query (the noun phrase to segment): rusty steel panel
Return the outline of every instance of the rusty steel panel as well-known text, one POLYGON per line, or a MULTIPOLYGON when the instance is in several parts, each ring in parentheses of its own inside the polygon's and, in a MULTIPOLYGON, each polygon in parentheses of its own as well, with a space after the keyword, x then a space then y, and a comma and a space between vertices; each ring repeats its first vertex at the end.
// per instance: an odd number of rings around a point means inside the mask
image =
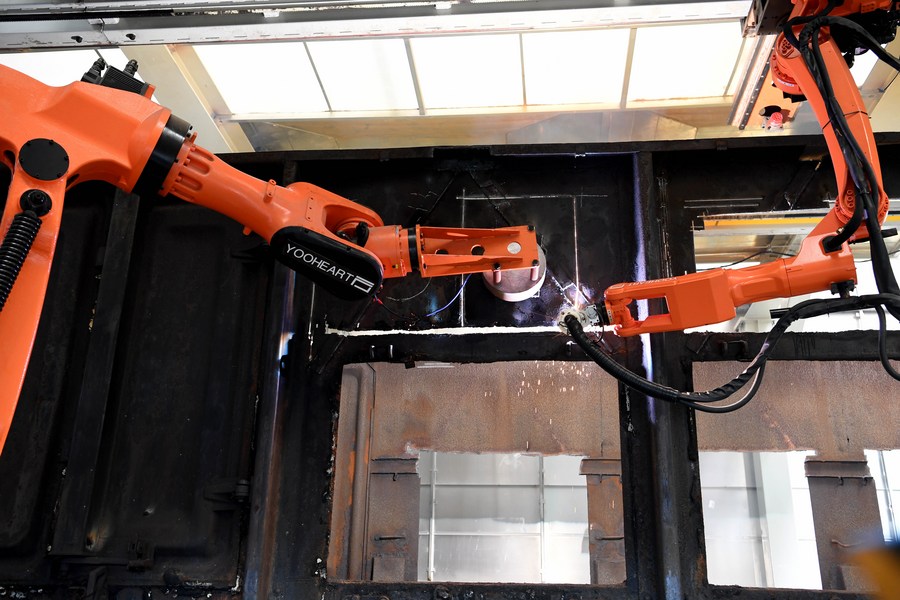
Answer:
POLYGON ((367 365, 350 365, 343 369, 341 384, 341 400, 335 451, 334 480, 329 551, 327 561, 327 576, 342 579, 363 580, 364 562, 361 550, 363 542, 362 535, 365 528, 365 501, 369 466, 369 439, 372 407, 374 399, 374 371, 367 365), (364 500, 355 502, 356 497, 364 500))
POLYGON ((366 571, 362 578, 376 581, 417 581, 417 573, 420 479, 415 470, 416 460, 396 461, 396 463, 407 463, 388 470, 374 468, 369 476, 365 556, 366 571), (375 471, 396 471, 392 472, 379 472, 375 471))
POLYGON ((593 364, 531 361, 488 365, 442 365, 431 368, 408 369, 396 364, 375 364, 377 385, 373 423, 372 458, 415 456, 419 450, 514 453, 571 454, 615 458, 619 456, 618 390, 616 382, 593 364))
POLYGON ((586 476, 587 480, 591 582, 597 584, 622 584, 626 576, 621 460, 610 460, 583 459, 581 467, 581 474, 586 476))
POLYGON ((807 459, 806 467, 820 570, 823 588, 856 591, 872 591, 871 585, 852 558, 862 547, 880 539, 882 530, 875 485, 864 458, 856 461, 826 461, 807 459))
MULTIPOLYGON (((878 362, 841 362, 769 361, 758 396, 741 410, 725 414, 696 414, 699 450, 771 451, 815 450, 819 456, 834 458, 859 455, 865 449, 900 449, 900 403, 896 402, 896 382, 889 377, 878 362)), ((729 380, 745 368, 746 363, 719 362, 715 363, 694 363, 694 387, 698 390, 711 389, 729 380)))

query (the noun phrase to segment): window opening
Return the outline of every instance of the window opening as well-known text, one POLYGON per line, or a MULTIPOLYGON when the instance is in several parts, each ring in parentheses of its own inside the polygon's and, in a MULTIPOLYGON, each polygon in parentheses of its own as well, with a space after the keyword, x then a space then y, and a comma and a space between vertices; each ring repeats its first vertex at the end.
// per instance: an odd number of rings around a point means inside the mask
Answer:
POLYGON ((430 452, 424 451, 419 454, 418 471, 421 480, 418 577, 419 581, 562 583, 590 583, 588 531, 587 485, 585 477, 579 474, 582 456, 540 456, 517 454, 477 454, 430 452))
POLYGON ((822 589, 809 489, 804 470, 804 460, 811 452, 700 452, 700 468, 709 583, 713 584, 773 588, 822 589))

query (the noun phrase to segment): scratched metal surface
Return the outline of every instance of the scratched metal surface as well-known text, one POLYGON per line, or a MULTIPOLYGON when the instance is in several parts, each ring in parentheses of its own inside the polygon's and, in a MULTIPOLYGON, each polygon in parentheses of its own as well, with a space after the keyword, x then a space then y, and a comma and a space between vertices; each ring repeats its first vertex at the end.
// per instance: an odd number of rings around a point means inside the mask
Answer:
POLYGON ((507 325, 521 327, 553 325, 559 313, 578 301, 596 300, 607 285, 628 279, 632 271, 634 241, 632 211, 632 159, 631 155, 547 156, 494 156, 470 150, 447 156, 437 151, 435 157, 343 161, 337 165, 306 161, 297 165, 297 180, 307 180, 377 210, 387 224, 440 226, 493 227, 534 224, 548 260, 547 278, 537 297, 516 303, 503 302, 491 295, 478 274, 472 274, 459 298, 445 309, 430 317, 426 316, 451 303, 465 277, 422 278, 415 274, 402 279, 387 280, 378 296, 382 303, 350 305, 321 292, 327 303, 325 318, 330 324, 352 326, 358 317, 360 329, 388 330, 442 327, 507 325))
MULTIPOLYGON (((883 425, 900 423, 900 405, 896 401, 897 384, 885 373, 878 361, 863 362, 846 360, 830 362, 772 361, 767 367, 765 377, 758 394, 752 401, 751 409, 721 415, 697 414, 698 445, 701 450, 755 451, 760 452, 814 450, 819 455, 830 459, 860 456, 865 449, 892 449, 900 447, 900 428, 883 425), (852 389, 852 401, 848 401, 846 389, 852 389)), ((727 362, 694 362, 694 383, 697 390, 714 388, 739 373, 746 364, 727 362)))

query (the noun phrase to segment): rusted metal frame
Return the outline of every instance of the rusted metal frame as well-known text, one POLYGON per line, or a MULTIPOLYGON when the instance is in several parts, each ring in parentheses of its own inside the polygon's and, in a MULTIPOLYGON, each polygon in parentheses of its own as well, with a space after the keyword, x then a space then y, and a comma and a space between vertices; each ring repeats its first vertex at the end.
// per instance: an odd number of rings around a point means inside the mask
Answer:
POLYGON ((318 303, 310 308, 311 284, 298 278, 295 293, 295 304, 301 312, 296 325, 296 333, 289 344, 288 355, 282 361, 286 379, 286 392, 281 427, 284 432, 275 451, 283 467, 276 473, 278 494, 270 508, 273 514, 268 517, 274 524, 273 535, 263 540, 271 557, 268 588, 259 587, 256 596, 245 595, 246 598, 321 598, 325 580, 331 495, 334 428, 341 380, 342 362, 333 362, 319 373, 310 369, 305 332, 308 319, 315 319, 320 308, 318 303))
MULTIPOLYGON (((705 554, 696 436, 693 415, 686 408, 650 398, 620 386, 620 413, 622 444, 623 492, 628 585, 642 597, 677 598, 694 596, 705 581, 705 554)), ((666 197, 661 194, 651 154, 639 153, 634 156, 635 222, 637 241, 636 279, 661 278, 685 268, 674 260, 670 249, 675 246, 692 248, 688 230, 668 231, 666 197)), ((644 371, 653 381, 681 389, 690 389, 690 373, 681 360, 681 335, 663 334, 643 338, 630 343, 627 365, 635 371, 644 371)))
POLYGON ((333 469, 334 475, 330 522, 330 541, 326 563, 328 576, 339 580, 362 581, 415 581, 418 551, 419 497, 420 482, 416 468, 417 459, 376 456, 372 454, 372 423, 375 400, 376 372, 371 364, 351 364, 342 368, 339 419, 336 434, 333 469))
POLYGON ((419 526, 419 507, 420 479, 416 469, 417 459, 384 459, 374 458, 368 462, 367 509, 363 579, 388 582, 416 581, 417 569, 419 526))
POLYGON ((778 600, 871 600, 871 595, 855 592, 827 590, 788 589, 766 588, 751 588, 735 586, 709 586, 703 590, 703 594, 697 597, 707 600, 763 600, 767 599, 778 600))
MULTIPOLYGON (((690 416, 685 410, 678 415, 665 415, 668 432, 660 434, 659 412, 673 407, 656 407, 655 402, 643 399, 643 406, 636 406, 637 398, 622 391, 623 431, 631 430, 627 453, 633 466, 625 501, 630 520, 626 527, 629 550, 629 585, 625 588, 586 588, 579 586, 542 586, 528 591, 553 595, 564 589, 576 591, 584 597, 656 597, 672 587, 693 591, 696 571, 694 557, 682 558, 685 548, 698 548, 702 543, 702 518, 690 491, 699 488, 696 473, 696 448, 690 416), (657 533, 664 519, 676 526, 660 543, 657 533), (666 573, 657 567, 657 560, 671 569, 666 573), (691 583, 683 585, 683 572, 687 572, 691 583), (697 543, 684 542, 685 535, 694 537, 697 543), (682 454, 694 456, 679 463, 682 454), (586 590, 596 590, 596 595, 584 595, 586 590), (685 502, 678 495, 679 490, 684 490, 685 502), (665 503, 674 513, 657 505, 665 503), (640 420, 636 427, 631 419, 640 420)), ((413 336, 398 336, 347 339, 332 359, 332 363, 347 363, 354 359, 402 362, 445 359, 457 362, 489 362, 540 358, 576 360, 583 357, 557 336, 540 334, 531 337, 539 346, 524 343, 524 336, 510 336, 499 344, 496 337, 462 336, 409 339, 413 336), (511 348, 530 348, 525 352, 511 348)), ((448 599, 458 589, 471 589, 476 586, 437 586, 425 584, 414 584, 409 586, 392 586, 391 598, 423 598, 446 592, 448 599)), ((348 595, 379 594, 379 587, 374 584, 335 584, 328 586, 329 597, 340 598, 348 595)), ((486 590, 507 596, 516 586, 477 586, 479 593, 486 590)), ((652 160, 645 154, 637 164, 644 166, 645 186, 654 186, 652 175, 646 177, 646 166, 652 167, 652 160)), ((631 354, 641 360, 641 348, 635 345, 631 354)), ((686 371, 681 367, 678 377, 687 379, 686 371)), ((646 198, 648 188, 638 198, 646 198)))
MULTIPOLYGON (((772 351, 771 360, 844 361, 878 361, 878 336, 876 331, 849 331, 845 332, 786 333, 772 351)), ((686 358, 692 362, 751 360, 760 349, 765 338, 765 333, 698 333, 685 334, 686 358)), ((886 339, 888 355, 893 359, 900 359, 900 332, 888 331, 886 339)))
POLYGON ((293 331, 296 317, 294 303, 295 274, 285 266, 274 263, 270 287, 263 346, 265 353, 261 370, 262 383, 256 418, 254 470, 251 491, 251 509, 246 540, 245 577, 245 592, 247 598, 265 597, 270 588, 279 496, 279 488, 283 465, 281 449, 284 432, 285 406, 285 386, 281 366, 282 343, 286 333, 293 331))
MULTIPOLYGON (((273 591, 287 597, 293 592, 317 590, 327 598, 343 600, 348 597, 357 597, 361 600, 388 597, 394 600, 446 598, 474 596, 490 600, 509 597, 518 594, 534 598, 643 598, 660 597, 655 565, 656 546, 654 526, 657 519, 652 490, 639 470, 655 456, 649 447, 648 420, 626 436, 627 427, 633 427, 641 410, 645 418, 652 414, 645 408, 635 407, 635 397, 622 392, 623 437, 632 440, 623 450, 631 474, 626 500, 629 572, 628 587, 597 588, 574 585, 520 585, 327 582, 321 578, 311 579, 307 571, 324 544, 324 535, 320 540, 314 528, 306 530, 293 545, 303 547, 278 556, 273 591), (642 498, 641 491, 651 492, 642 498)), ((583 356, 555 334, 536 334, 525 336, 454 336, 449 340, 430 337, 395 336, 348 339, 324 370, 322 380, 339 381, 342 364, 366 359, 372 354, 378 359, 404 363, 406 359, 446 360, 460 362, 490 362, 540 357, 561 360, 581 360, 583 356), (524 355, 515 348, 525 349, 524 355)), ((323 445, 306 434, 303 441, 290 443, 291 448, 280 448, 284 456, 306 456, 304 463, 316 472, 302 478, 304 484, 312 484, 299 503, 292 504, 281 497, 279 522, 295 521, 303 525, 311 520, 326 519, 330 506, 322 506, 318 485, 328 481, 320 471, 323 445)), ((797 598, 801 600, 823 598, 823 592, 807 590, 779 590, 700 585, 697 596, 705 598, 797 598)), ((328 382, 317 383, 301 375, 296 384, 300 391, 292 394, 299 405, 309 401, 316 406, 295 408, 289 412, 316 414, 314 422, 303 429, 328 428, 323 412, 328 410, 328 382)), ((679 500, 674 494, 670 499, 694 509, 694 518, 701 526, 694 532, 684 532, 702 541, 701 513, 696 496, 698 487, 679 500)), ((688 437, 693 428, 680 419, 678 436, 688 437)), ((703 360, 709 349, 684 355, 686 360, 703 360)), ((829 597, 862 598, 859 594, 828 591, 829 597)), ((698 482, 677 469, 676 483, 698 482)), ((691 334, 686 341, 699 345, 699 334, 691 334)), ((701 560, 699 553, 686 554, 686 561, 701 560)), ((302 424, 304 420, 292 415, 290 425, 302 424)), ((795 354, 799 356, 801 348, 809 349, 805 343, 798 342, 795 354)), ((295 464, 291 469, 296 479, 300 465, 295 464)), ((735 357, 721 356, 710 360, 727 360, 735 357)), ((632 349, 633 354, 640 355, 640 349, 632 349)), ((689 546, 703 543, 688 541, 689 546)), ((674 560, 669 547, 669 561, 674 560)))
POLYGON ((385 362, 413 364, 417 361, 436 361, 460 363, 489 363, 522 360, 588 360, 583 352, 565 337, 558 333, 549 332, 531 334, 451 335, 381 335, 348 337, 343 341, 339 356, 332 357, 332 361, 340 361, 348 364, 360 362, 385 362))
POLYGON ((339 417, 336 433, 333 470, 335 474, 332 494, 330 538, 327 562, 327 572, 329 576, 341 580, 363 580, 367 502, 363 500, 367 497, 372 415, 374 400, 375 370, 368 364, 346 365, 342 370, 339 417))
POLYGON ((864 456, 857 460, 825 460, 809 457, 805 463, 813 515, 822 586, 826 590, 844 590, 863 591, 869 586, 858 566, 852 564, 852 553, 862 545, 867 544, 873 531, 881 532, 881 526, 876 487, 864 456))
MULTIPOLYGON (((395 600, 443 597, 464 597, 468 592, 485 598, 506 597, 518 590, 538 598, 554 598, 566 593, 583 598, 606 598, 635 597, 632 588, 586 588, 582 586, 542 586, 486 585, 383 584, 371 583, 359 584, 338 582, 325 585, 326 597, 343 599, 349 596, 379 598, 384 595, 395 600)), ((369 358, 399 362, 408 357, 433 360, 443 358, 458 362, 461 356, 471 356, 466 362, 494 362, 498 360, 522 359, 522 354, 509 349, 524 346, 533 347, 533 344, 522 344, 523 336, 509 336, 500 343, 484 343, 479 351, 474 352, 470 349, 474 339, 457 338, 460 344, 447 348, 447 338, 419 338, 412 341, 402 335, 395 338, 357 338, 344 344, 333 362, 340 363, 351 362, 348 358, 356 353, 360 359, 369 358), (485 358, 484 348, 493 353, 490 358, 485 358)), ((756 589, 701 586, 703 595, 717 598, 738 595, 744 598, 782 597, 821 598, 822 592, 800 592, 756 589)), ((532 338, 542 346, 541 351, 530 350, 528 357, 538 354, 559 358, 566 356, 571 360, 581 358, 579 353, 566 353, 565 344, 553 343, 554 335, 539 334, 532 338)), ((855 595, 839 594, 839 597, 856 597, 855 595)), ((647 549, 652 552, 655 546, 652 542, 647 549)), ((699 520, 699 507, 694 513, 699 520)), ((697 536, 702 538, 702 530, 698 530, 697 536)), ((655 591, 650 591, 651 597, 656 595, 655 591)), ((644 569, 651 575, 650 569, 644 569)))
MULTIPOLYGON (((629 566, 629 586, 602 588, 572 585, 514 585, 393 583, 389 584, 311 581, 303 573, 301 586, 285 568, 276 578, 278 591, 283 594, 293 591, 318 589, 327 598, 343 600, 348 597, 401 600, 463 597, 506 598, 518 593, 534 598, 628 598, 657 597, 665 584, 664 574, 654 566, 657 545, 654 526, 657 521, 653 478, 639 473, 631 475, 630 488, 625 492, 629 566), (642 490, 651 493, 641 498, 642 490)), ((472 339, 460 335, 452 338, 399 336, 348 339, 324 369, 317 382, 304 376, 298 385, 303 390, 292 395, 302 402, 305 397, 312 401, 317 394, 326 399, 332 382, 339 380, 342 365, 371 357, 380 361, 404 362, 410 358, 414 360, 445 360, 457 362, 494 362, 504 360, 533 359, 538 356, 560 360, 581 360, 581 353, 568 348, 564 340, 552 334, 535 334, 472 339), (528 348, 524 355, 517 348, 528 348)), ((679 450, 689 458, 674 473, 664 472, 671 492, 673 483, 687 488, 685 496, 669 495, 667 499, 684 505, 681 512, 689 512, 680 525, 688 548, 664 549, 670 562, 679 560, 672 554, 684 552, 683 562, 691 563, 681 573, 695 576, 690 588, 707 598, 823 598, 823 592, 811 591, 757 589, 695 584, 702 573, 702 553, 689 551, 691 546, 702 547, 702 520, 699 502, 699 480, 684 473, 689 467, 696 473, 696 456, 692 424, 681 415, 677 419, 667 418, 669 425, 674 421, 678 431, 670 433, 668 449, 659 444, 659 434, 647 435, 652 414, 656 417, 653 427, 660 428, 659 413, 636 405, 634 396, 623 392, 623 438, 634 440, 622 449, 630 471, 652 461, 662 451, 671 451, 675 437, 688 442, 679 450), (692 533, 684 523, 700 524, 692 533), (641 411, 646 421, 634 427, 641 411), (634 428, 628 436, 625 432, 628 427, 634 428), (652 449, 649 440, 656 437, 652 449)), ((311 530, 302 544, 304 558, 313 557, 322 543, 311 530)), ((300 506, 288 511, 280 519, 285 521, 300 511, 312 509, 314 514, 324 510, 308 497, 300 506)), ((286 559, 278 558, 280 565, 310 565, 310 560, 297 561, 297 551, 286 559)), ((321 414, 305 428, 326 427, 321 414)), ((830 594, 842 598, 862 598, 857 594, 839 592, 830 594)), ((327 400, 314 402, 321 409, 329 404, 327 400)), ((307 441, 300 446, 307 450, 311 442, 307 441)), ((639 347, 631 353, 641 356, 639 347)), ((283 509, 287 504, 283 498, 280 503, 283 509)), ((683 358, 692 360, 689 351, 683 358)), ((316 458, 311 455, 304 465, 316 458)))
POLYGON ((621 460, 611 459, 582 459, 580 473, 586 476, 588 499, 590 568, 591 568, 591 583, 613 584, 625 581, 626 577, 625 563, 624 518, 622 503, 622 477, 621 460))
POLYGON ((565 584, 478 584, 456 583, 391 583, 329 582, 324 589, 324 600, 382 600, 386 598, 390 600, 455 600, 473 598, 480 600, 509 600, 513 598, 526 598, 530 600, 617 600, 636 599, 635 595, 624 587, 611 587, 565 584))

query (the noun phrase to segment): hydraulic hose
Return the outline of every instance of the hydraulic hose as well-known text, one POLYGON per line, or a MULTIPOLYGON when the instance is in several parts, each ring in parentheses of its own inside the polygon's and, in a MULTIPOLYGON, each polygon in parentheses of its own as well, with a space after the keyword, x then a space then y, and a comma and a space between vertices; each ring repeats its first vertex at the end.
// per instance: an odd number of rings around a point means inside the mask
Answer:
POLYGON ((900 310, 900 294, 876 294, 863 296, 822 300, 808 300, 788 309, 778 320, 766 337, 760 350, 744 371, 729 382, 717 388, 701 392, 684 392, 646 379, 619 364, 612 355, 601 348, 588 337, 577 317, 570 314, 565 317, 564 323, 571 336, 590 358, 608 373, 624 384, 647 395, 663 400, 676 402, 709 412, 730 412, 746 404, 757 391, 761 382, 765 365, 775 346, 792 323, 798 320, 836 312, 860 310, 867 308, 885 307, 889 310, 900 310), (702 406, 708 403, 727 399, 755 378, 748 393, 734 404, 727 406, 702 406))

